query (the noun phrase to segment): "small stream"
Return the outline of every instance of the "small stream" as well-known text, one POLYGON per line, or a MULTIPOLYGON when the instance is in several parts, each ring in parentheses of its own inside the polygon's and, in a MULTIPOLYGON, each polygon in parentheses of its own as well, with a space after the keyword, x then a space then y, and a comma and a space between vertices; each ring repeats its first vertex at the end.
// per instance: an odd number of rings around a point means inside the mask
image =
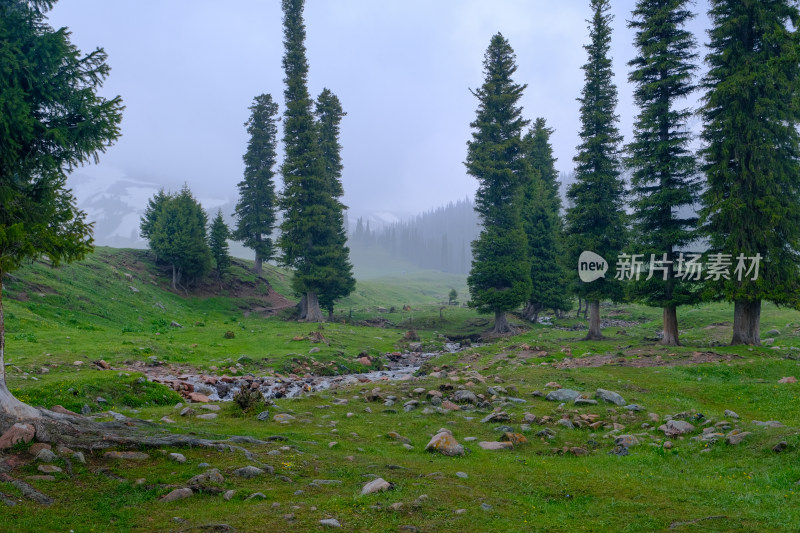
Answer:
POLYGON ((374 383, 386 381, 397 381, 410 380, 423 363, 445 353, 454 353, 463 349, 459 343, 446 343, 442 352, 411 352, 389 355, 385 370, 330 376, 297 376, 293 374, 286 376, 279 375, 258 377, 252 375, 236 376, 184 375, 176 376, 168 375, 151 377, 152 381, 164 384, 183 394, 198 393, 208 397, 209 401, 231 401, 236 393, 244 387, 259 390, 266 399, 281 398, 289 398, 343 386, 355 385, 361 383, 374 383))

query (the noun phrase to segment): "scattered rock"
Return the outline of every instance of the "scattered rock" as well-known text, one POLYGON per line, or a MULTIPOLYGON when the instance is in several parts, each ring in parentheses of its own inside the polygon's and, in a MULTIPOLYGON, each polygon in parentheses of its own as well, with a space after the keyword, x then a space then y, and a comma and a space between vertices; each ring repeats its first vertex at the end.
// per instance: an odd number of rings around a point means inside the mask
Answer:
POLYGON ((559 383, 551 381, 544 385, 545 388, 550 388, 561 389, 562 387, 559 383))
POLYGON ((293 420, 295 420, 295 417, 287 413, 279 413, 275 415, 274 414, 273 421, 281 423, 287 423, 293 420))
POLYGON ((20 442, 26 443, 31 442, 35 435, 35 429, 33 425, 28 424, 14 423, 0 438, 0 449, 7 449, 20 442))
POLYGON ((334 528, 338 528, 342 527, 338 520, 334 519, 323 519, 319 521, 319 524, 326 527, 334 528))
POLYGON ((234 490, 227 490, 223 495, 223 499, 227 500, 225 501, 230 501, 236 493, 236 491, 234 490))
POLYGON ((528 442, 527 438, 523 435, 519 433, 509 432, 505 432, 500 440, 505 442, 509 442, 515 446, 527 443, 528 442))
POLYGON ((177 453, 169 453, 169 458, 174 461, 180 463, 184 463, 186 462, 186 458, 183 454, 177 453))
POLYGON ((785 441, 781 441, 772 447, 772 451, 776 453, 780 453, 786 450, 789 444, 785 441))
POLYGON ((635 412, 640 412, 646 410, 641 406, 637 404, 629 404, 625 406, 625 409, 635 412))
POLYGON ((510 442, 486 441, 477 442, 479 447, 485 450, 502 450, 513 449, 513 444, 510 442))
POLYGON ((572 402, 582 394, 578 391, 570 389, 562 389, 564 388, 549 392, 545 398, 545 399, 549 401, 560 402, 572 402))
POLYGON ((391 490, 394 486, 393 484, 388 482, 382 478, 379 477, 367 483, 363 486, 361 491, 361 495, 365 495, 377 492, 391 490))
POLYGON ((46 474, 61 473, 63 470, 59 467, 54 465, 48 464, 43 465, 39 465, 36 470, 46 474))
POLYGON ((659 430, 663 431, 665 435, 671 437, 689 433, 695 430, 695 427, 691 424, 685 421, 672 419, 674 420, 668 420, 667 423, 659 427, 659 430))
POLYGON ((746 437, 752 434, 751 432, 734 430, 726 436, 725 440, 727 444, 732 445, 737 445, 741 443, 746 437))
POLYGON ((457 456, 464 455, 465 451, 463 446, 457 442, 451 433, 447 432, 439 432, 432 438, 425 448, 426 451, 437 452, 447 456, 457 456))
POLYGON ((559 419, 556 423, 565 427, 568 429, 575 429, 574 425, 570 420, 562 418, 563 419, 559 419))
POLYGON ((481 421, 482 423, 506 421, 510 420, 510 416, 504 411, 495 412, 491 413, 485 417, 481 421))
POLYGON ((619 406, 623 406, 628 403, 618 393, 599 388, 598 388, 594 396, 609 403, 612 403, 619 406))
POLYGON ((103 453, 105 457, 113 459, 140 460, 144 460, 149 459, 150 456, 146 453, 141 452, 121 451, 111 451, 103 453))
POLYGON ((247 479, 253 478, 261 475, 265 472, 263 469, 253 466, 247 466, 238 469, 233 472, 238 476, 247 479))
POLYGON ((640 444, 639 439, 634 435, 625 434, 627 435, 621 435, 615 438, 615 445, 627 447, 635 446, 640 444))
POLYGON ((730 410, 725 410, 723 414, 724 414, 725 417, 733 418, 738 420, 740 418, 738 414, 730 410))
POLYGON ((270 412, 267 410, 260 412, 256 417, 257 420, 262 421, 268 421, 269 419, 270 412))
POLYGON ((569 452, 576 456, 585 456, 589 454, 588 450, 584 448, 580 447, 569 447, 569 452))
POLYGON ((163 502, 168 502, 180 500, 185 499, 191 497, 193 493, 192 489, 188 488, 179 488, 172 491, 163 497, 159 500, 163 502))
POLYGON ((198 415, 197 414, 196 419, 206 420, 210 420, 218 418, 218 414, 214 413, 206 413, 204 414, 198 415))
POLYGON ((463 403, 469 403, 474 404, 478 403, 478 399, 476 395, 471 391, 465 389, 456 391, 453 397, 454 402, 463 403))
POLYGON ((248 501, 258 499, 267 499, 266 495, 260 492, 257 492, 250 495, 246 498, 245 497, 245 501, 248 501))
POLYGON ((797 383, 797 379, 793 376, 787 376, 789 377, 784 377, 778 380, 778 383, 782 384, 793 383, 797 383))
POLYGON ((579 397, 574 400, 574 404, 577 405, 595 405, 598 403, 597 400, 590 399, 586 398, 579 397))

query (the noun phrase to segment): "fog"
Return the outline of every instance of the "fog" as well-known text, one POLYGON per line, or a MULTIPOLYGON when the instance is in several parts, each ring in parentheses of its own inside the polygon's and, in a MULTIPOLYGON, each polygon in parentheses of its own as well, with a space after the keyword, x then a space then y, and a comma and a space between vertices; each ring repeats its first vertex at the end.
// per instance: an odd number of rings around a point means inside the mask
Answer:
MULTIPOLYGON (((314 97, 326 86, 339 96, 347 114, 342 124, 344 202, 350 207, 350 220, 378 212, 389 218, 407 217, 474 194, 476 181, 466 174, 463 163, 478 100, 468 90, 482 85, 482 56, 493 33, 503 32, 517 54, 517 81, 528 85, 522 101, 526 118, 544 117, 555 130, 552 140, 559 170, 569 172, 578 142, 579 112, 576 100, 582 87, 589 1, 511 0, 308 0, 305 9, 310 92, 314 97)), ((283 107, 282 35, 280 1, 261 1, 153 0, 61 0, 49 15, 53 27, 69 27, 73 41, 84 53, 100 45, 106 50, 112 70, 102 93, 122 96, 126 106, 120 139, 95 165, 79 169, 73 183, 82 202, 89 195, 103 191, 114 180, 132 180, 134 188, 163 185, 176 191, 185 181, 207 208, 235 203, 247 138, 244 127, 254 95, 270 92, 283 107)), ((612 51, 619 95, 620 130, 628 139, 635 114, 627 78, 627 62, 633 57, 632 34, 626 27, 634 1, 612 1, 613 24, 612 51)), ((706 3, 701 1, 692 27, 701 43, 705 43, 706 3)))

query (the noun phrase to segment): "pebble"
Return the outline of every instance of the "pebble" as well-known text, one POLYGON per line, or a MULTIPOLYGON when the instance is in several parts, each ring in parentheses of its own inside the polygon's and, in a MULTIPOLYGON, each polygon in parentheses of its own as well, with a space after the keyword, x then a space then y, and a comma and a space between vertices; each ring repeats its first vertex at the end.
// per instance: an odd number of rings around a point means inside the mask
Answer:
POLYGON ((334 528, 339 528, 342 526, 341 525, 338 520, 334 519, 324 519, 319 521, 319 524, 323 526, 334 528))

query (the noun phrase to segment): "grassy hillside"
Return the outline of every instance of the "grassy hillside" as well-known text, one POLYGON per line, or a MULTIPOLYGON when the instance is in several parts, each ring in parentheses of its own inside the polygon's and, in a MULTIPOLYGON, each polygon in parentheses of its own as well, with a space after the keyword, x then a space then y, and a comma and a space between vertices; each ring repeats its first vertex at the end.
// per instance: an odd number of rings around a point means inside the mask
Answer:
POLYGON ((0 508, 7 531, 319 531, 323 519, 337 519, 346 531, 650 531, 705 532, 796 531, 800 520, 798 500, 800 425, 799 384, 780 379, 800 375, 800 312, 765 305, 762 314, 763 347, 729 347, 733 307, 723 303, 679 309, 682 347, 662 347, 655 342, 662 311, 635 305, 603 306, 605 341, 581 342, 586 323, 574 318, 553 320, 553 326, 522 324, 520 335, 492 339, 427 363, 414 381, 367 383, 258 406, 246 412, 233 402, 223 403, 214 420, 196 417, 208 411, 193 403, 194 414, 181 416, 176 392, 140 378, 152 369, 231 376, 303 373, 306 367, 329 373, 378 368, 390 352, 403 348, 406 330, 416 328, 426 348, 439 349, 447 338, 481 334, 490 321, 465 308, 439 306, 451 286, 464 295, 457 279, 426 272, 363 282, 334 322, 319 326, 283 320, 269 310, 287 305, 288 275, 272 268, 262 280, 238 265, 235 279, 221 291, 210 282, 187 295, 168 290, 168 277, 141 251, 101 249, 86 261, 54 270, 43 264, 30 265, 6 281, 8 381, 15 394, 32 404, 89 410, 108 421, 111 411, 154 421, 161 430, 218 439, 237 434, 273 441, 243 445, 252 455, 201 447, 146 450, 148 457, 139 461, 109 458, 100 450, 86 454, 87 464, 56 459, 62 471, 44 479, 26 445, 0 453, 0 466, 9 455, 18 465, 10 474, 55 499, 50 507, 32 503, 14 485, 0 478, 0 508), (605 402, 581 405, 544 399, 553 382, 593 399, 598 388, 616 391, 641 412, 605 402), (209 467, 218 468, 224 479, 202 486, 186 499, 167 503, 160 499, 209 467), (469 453, 454 458, 423 450, 439 428, 448 428, 469 453), (434 394, 453 401, 460 388, 481 396, 485 404, 435 405, 434 394), (527 439, 499 452, 483 449, 478 442, 498 442, 508 430, 527 439), (394 484, 387 492, 361 496, 362 486, 377 475, 394 484), (668 437, 659 427, 672 418, 693 424, 693 431, 668 437), (237 468, 259 464, 266 472, 251 479, 238 476, 237 468), (355 361, 364 351, 376 360, 369 367, 355 361), (727 441, 737 431, 748 432, 737 445, 727 441), (170 458, 169 452, 184 454, 185 464, 170 458), (102 358, 112 369, 103 371, 94 362, 102 358), (270 410, 266 422, 255 418, 264 409, 270 410), (283 423, 274 418, 279 413, 294 417, 283 423), (758 422, 778 421, 769 428, 758 422))

